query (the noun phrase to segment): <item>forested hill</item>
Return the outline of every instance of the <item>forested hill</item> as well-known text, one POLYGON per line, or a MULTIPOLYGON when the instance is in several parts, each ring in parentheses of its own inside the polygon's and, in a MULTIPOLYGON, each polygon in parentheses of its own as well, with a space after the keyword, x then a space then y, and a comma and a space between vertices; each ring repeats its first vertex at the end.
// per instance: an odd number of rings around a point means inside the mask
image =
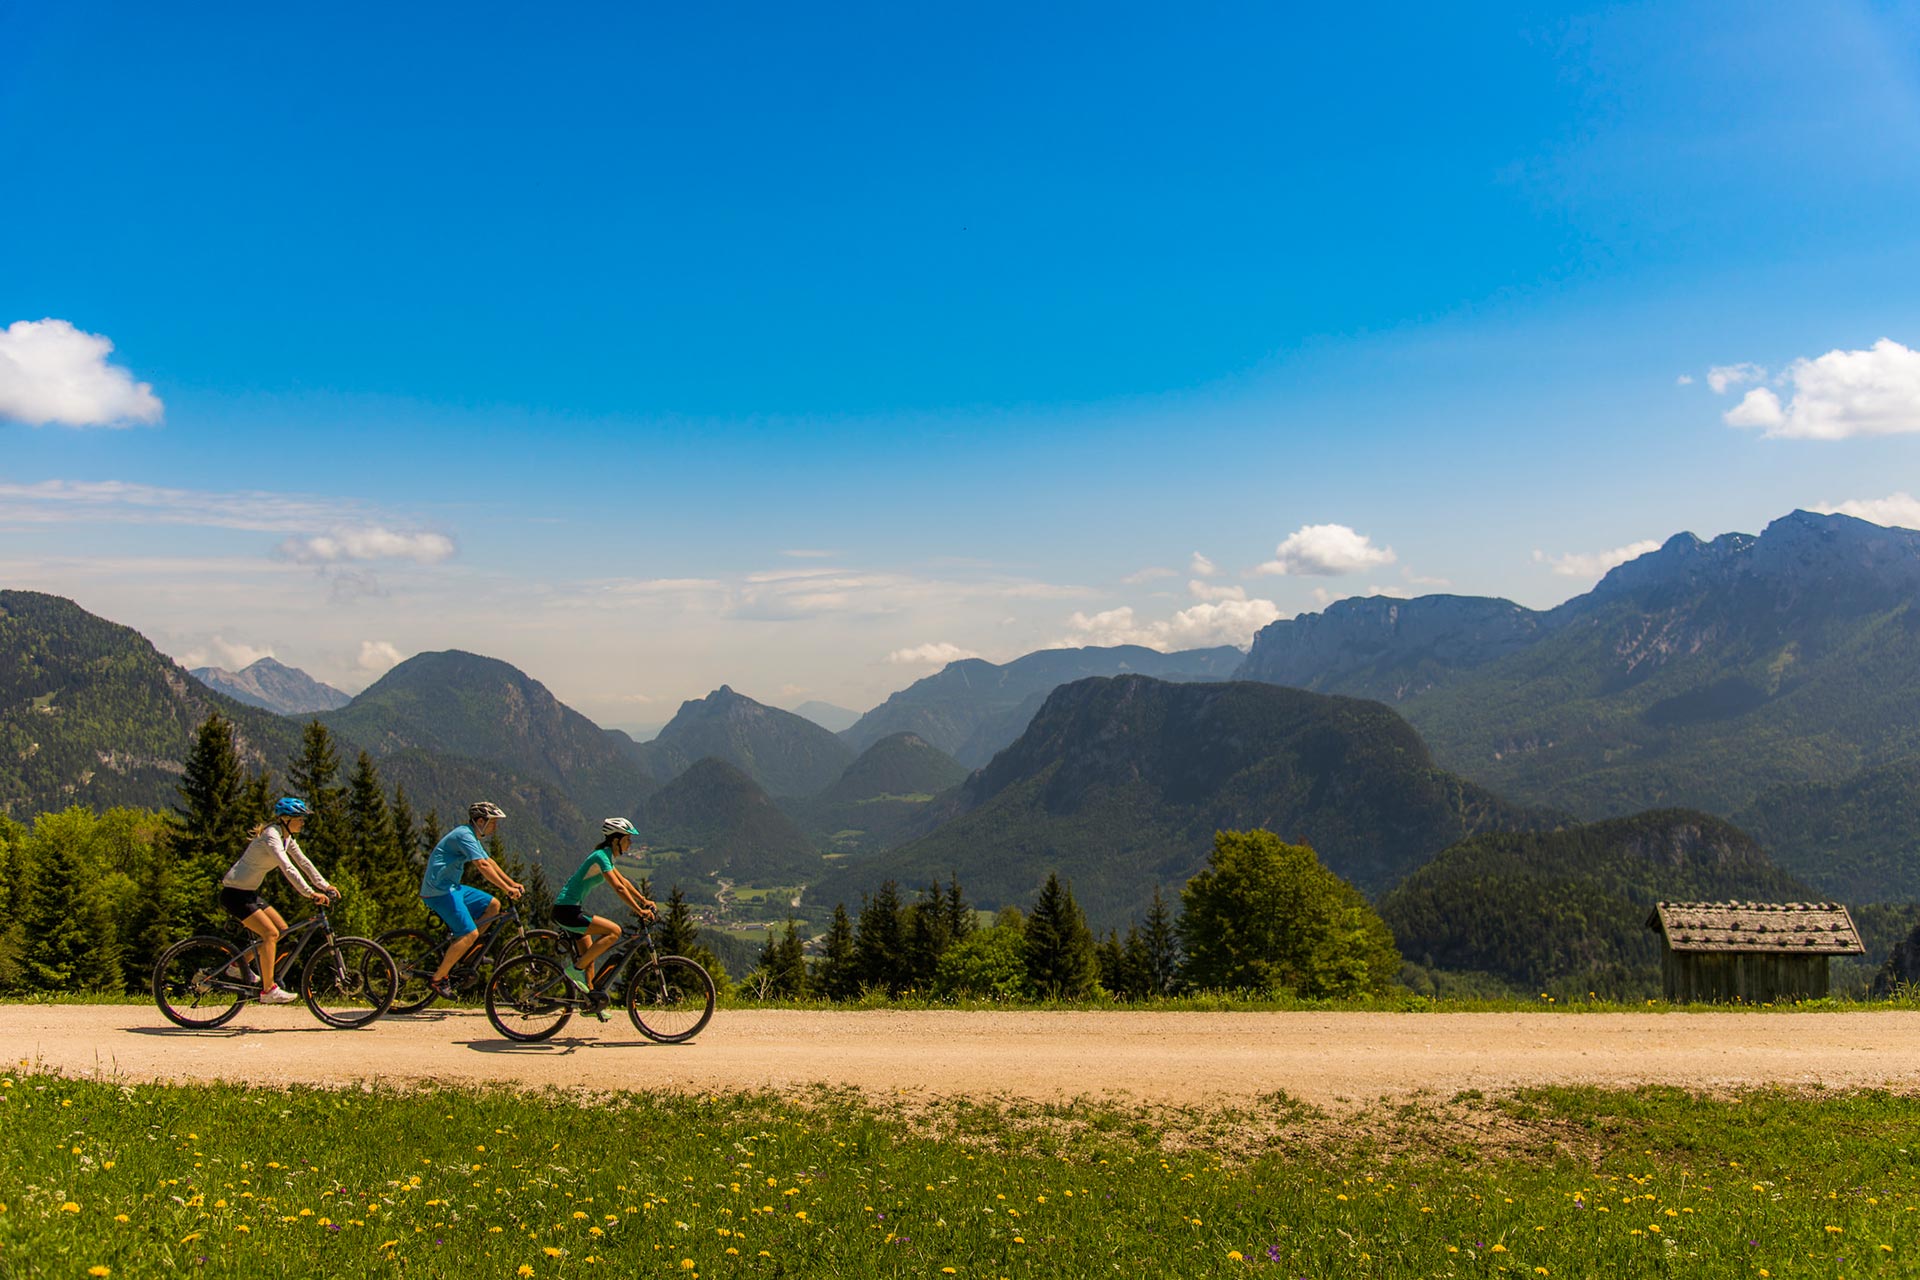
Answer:
POLYGON ((1909 891, 1920 869, 1887 865, 1875 812, 1854 802, 1868 790, 1905 812, 1920 803, 1905 787, 1916 771, 1888 768, 1920 758, 1920 532, 1878 526, 1846 516, 1796 512, 1771 523, 1761 535, 1729 534, 1706 542, 1687 533, 1609 573, 1592 591, 1542 614, 1503 602, 1435 596, 1410 602, 1358 601, 1269 627, 1258 635, 1242 675, 1393 699, 1447 767, 1514 799, 1599 819, 1672 804, 1736 815, 1765 826, 1773 853, 1827 890, 1883 898, 1909 891), (1800 843, 1818 832, 1818 849, 1800 843))
POLYGON ((1431 968, 1490 973, 1509 983, 1534 988, 1633 996, 1658 989, 1658 938, 1645 927, 1652 904, 1662 900, 1802 901, 1821 897, 1812 888, 1772 864, 1755 840, 1728 822, 1695 811, 1665 810, 1551 831, 1483 834, 1455 844, 1408 877, 1381 901, 1380 910, 1408 961, 1431 968))
POLYGON ((710 757, 730 763, 775 797, 812 797, 833 782, 854 759, 854 752, 831 732, 800 716, 762 704, 724 685, 705 698, 686 701, 654 740, 631 747, 631 755, 661 783, 677 776, 701 759, 710 757))
POLYGON ((1077 897, 1097 927, 1123 926, 1144 906, 1156 886, 1178 889, 1204 862, 1216 830, 1262 828, 1312 844, 1327 867, 1370 892, 1380 892, 1447 845, 1478 831, 1549 824, 1551 816, 1524 811, 1436 767, 1414 730, 1386 705, 1248 682, 1189 684, 1127 676, 1079 681, 1056 690, 1021 737, 940 804, 945 825, 891 853, 834 871, 816 897, 852 900, 885 877, 913 885, 956 873, 983 907, 1029 901, 1052 870, 1072 880, 1077 897))
POLYGON ((506 662, 456 650, 419 654, 399 664, 342 709, 319 717, 342 735, 382 757, 410 750, 482 761, 563 794, 593 823, 606 816, 631 814, 656 784, 605 731, 555 698, 541 683, 506 662))
POLYGON ((19 819, 77 804, 103 809, 118 805, 166 807, 199 724, 215 710, 234 722, 241 761, 249 768, 280 767, 290 756, 300 730, 294 723, 210 690, 134 631, 93 615, 68 599, 34 592, 0 590, 0 809, 19 819))
MULTIPOLYGON (((177 803, 177 783, 201 723, 214 711, 233 722, 240 765, 284 782, 299 745, 304 722, 245 705, 205 687, 134 630, 102 619, 64 598, 30 592, 0 591, 0 809, 22 820, 77 804, 103 810, 118 805, 165 810, 177 803)), ((459 818, 471 800, 487 796, 508 808, 511 818, 502 832, 510 852, 534 853, 556 867, 578 848, 591 829, 579 806, 554 784, 524 777, 489 761, 389 742, 379 768, 386 786, 404 785, 418 813, 435 810, 444 827, 459 818)), ((343 770, 350 770, 361 744, 349 733, 340 733, 335 744, 343 770)))
POLYGON ((643 840, 658 850, 677 850, 681 855, 677 868, 660 873, 661 883, 691 883, 712 873, 756 883, 802 883, 817 877, 822 859, 809 840, 756 782, 730 763, 709 757, 696 762, 648 799, 640 823, 643 840))
POLYGON ((841 735, 854 749, 863 751, 881 739, 899 732, 913 732, 968 767, 979 767, 1020 736, 1048 696, 1062 685, 1089 677, 1140 674, 1178 682, 1227 679, 1243 659, 1239 650, 1229 647, 1162 653, 1138 645, 1042 650, 1001 665, 974 658, 957 661, 888 698, 841 735))

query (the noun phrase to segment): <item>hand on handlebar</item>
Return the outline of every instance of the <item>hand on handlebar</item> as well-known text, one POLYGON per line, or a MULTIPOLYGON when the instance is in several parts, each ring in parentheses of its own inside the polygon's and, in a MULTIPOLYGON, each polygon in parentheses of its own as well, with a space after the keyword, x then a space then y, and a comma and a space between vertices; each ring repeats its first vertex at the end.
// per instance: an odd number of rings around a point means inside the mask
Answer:
POLYGON ((311 900, 318 905, 324 907, 329 905, 339 896, 336 892, 330 895, 327 891, 316 891, 310 895, 311 900))

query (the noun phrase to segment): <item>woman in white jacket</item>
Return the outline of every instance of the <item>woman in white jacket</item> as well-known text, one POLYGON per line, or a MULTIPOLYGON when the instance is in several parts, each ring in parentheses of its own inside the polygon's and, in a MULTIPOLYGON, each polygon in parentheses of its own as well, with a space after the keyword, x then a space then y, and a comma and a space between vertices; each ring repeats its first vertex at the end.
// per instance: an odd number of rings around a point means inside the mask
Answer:
POLYGON ((288 926, 284 918, 259 892, 268 874, 278 868, 298 894, 324 906, 340 894, 316 869, 294 839, 312 811, 303 800, 285 796, 275 803, 273 820, 254 829, 248 847, 223 877, 219 897, 221 907, 262 940, 259 950, 260 1001, 264 1004, 288 1004, 299 997, 279 987, 274 977, 278 939, 288 926))

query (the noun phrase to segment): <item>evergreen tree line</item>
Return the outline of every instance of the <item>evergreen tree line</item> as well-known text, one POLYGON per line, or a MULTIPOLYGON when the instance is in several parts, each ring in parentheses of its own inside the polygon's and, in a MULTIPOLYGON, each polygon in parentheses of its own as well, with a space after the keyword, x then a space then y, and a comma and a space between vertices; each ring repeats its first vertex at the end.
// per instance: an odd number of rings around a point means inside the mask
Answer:
MULTIPOLYGON (((97 815, 83 806, 38 816, 31 828, 0 816, 0 992, 145 990, 158 952, 174 940, 196 933, 232 934, 235 925, 217 905, 217 885, 280 794, 300 795, 315 810, 297 839, 317 868, 343 892, 333 915, 337 931, 368 936, 403 925, 438 928, 417 897, 426 854, 443 833, 436 811, 417 812, 402 785, 387 793, 373 760, 363 751, 345 774, 331 732, 318 720, 308 724, 280 787, 268 772, 248 773, 239 762, 231 723, 215 713, 201 725, 177 788, 179 800, 170 813, 117 807, 97 815)), ((500 854, 508 871, 528 885, 536 912, 551 902, 544 875, 500 854)), ((281 876, 269 875, 262 892, 291 920, 305 914, 281 876)))
POLYGON ((1147 911, 1126 930, 1096 941, 1069 886, 1052 873, 1026 912, 1008 906, 983 928, 957 880, 930 884, 908 903, 893 880, 863 898, 857 920, 839 903, 811 962, 795 921, 768 938, 745 985, 749 993, 765 999, 819 998, 839 1001, 916 994, 935 998, 1144 1000, 1195 991, 1237 991, 1334 998, 1385 991, 1402 966, 1390 932, 1356 889, 1326 869, 1309 846, 1286 844, 1267 831, 1218 833, 1208 866, 1183 887, 1179 917, 1157 887, 1147 911))

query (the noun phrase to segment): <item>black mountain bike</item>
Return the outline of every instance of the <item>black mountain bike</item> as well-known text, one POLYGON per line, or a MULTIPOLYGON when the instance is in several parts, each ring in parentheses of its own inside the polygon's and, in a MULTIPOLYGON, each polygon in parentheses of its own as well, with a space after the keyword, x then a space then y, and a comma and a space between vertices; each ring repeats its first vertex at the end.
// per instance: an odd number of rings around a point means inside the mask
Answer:
POLYGON ((715 1006, 715 986, 709 973, 697 962, 684 956, 658 954, 653 942, 653 922, 636 920, 636 926, 598 962, 598 979, 584 992, 566 977, 560 960, 546 955, 525 955, 502 963, 485 989, 488 1017, 499 1033, 515 1041, 542 1041, 554 1036, 577 1011, 599 1013, 610 1005, 623 974, 644 947, 645 959, 633 967, 622 996, 631 1020, 641 1034, 659 1043, 682 1043, 695 1037, 709 1022, 715 1006))
MULTIPOLYGON (((484 990, 485 982, 495 967, 495 951, 499 951, 498 962, 525 955, 558 955, 563 936, 555 930, 527 928, 518 904, 507 903, 469 950, 448 973, 448 980, 462 995, 470 990, 484 990)), ((380 934, 375 940, 392 954, 400 970, 400 989, 390 1012, 409 1015, 427 1008, 438 998, 428 983, 453 939, 449 932, 405 927, 380 934)))
MULTIPOLYGON (((329 1027, 350 1028, 366 1027, 388 1010, 400 985, 395 960, 375 940, 335 935, 325 907, 319 907, 307 918, 291 925, 279 938, 274 978, 282 986, 298 965, 298 992, 314 1015, 329 1027), (316 938, 322 939, 301 966, 301 955, 316 938)), ((196 935, 173 944, 155 962, 151 989, 160 1011, 173 1023, 192 1030, 223 1026, 260 993, 258 961, 260 938, 243 947, 228 938, 196 935)))

